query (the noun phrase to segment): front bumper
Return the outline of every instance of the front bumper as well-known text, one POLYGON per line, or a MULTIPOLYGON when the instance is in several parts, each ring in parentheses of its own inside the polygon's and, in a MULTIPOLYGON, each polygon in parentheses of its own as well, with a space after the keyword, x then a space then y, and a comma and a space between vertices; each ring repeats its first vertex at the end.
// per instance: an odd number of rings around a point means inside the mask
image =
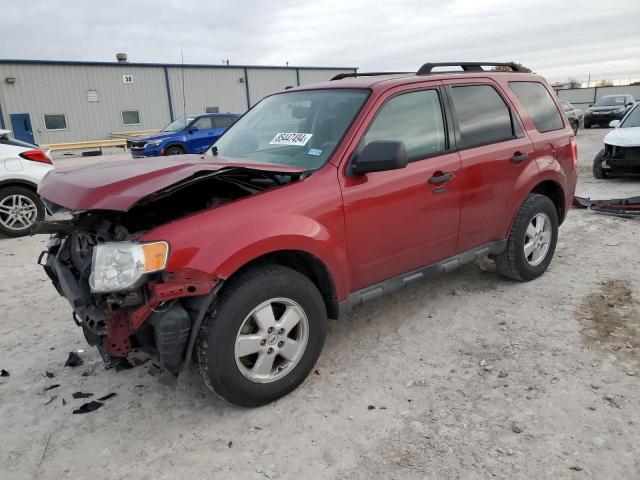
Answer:
POLYGON ((585 114, 584 121, 590 124, 607 124, 613 120, 620 120, 625 116, 625 111, 620 113, 609 113, 601 114, 593 113, 585 114))
POLYGON ((162 155, 162 149, 159 147, 146 147, 142 149, 131 148, 131 154, 133 158, 153 157, 162 155))
POLYGON ((205 299, 213 299, 218 282, 214 276, 192 269, 183 269, 156 276, 133 291, 114 294, 97 294, 90 291, 87 273, 91 266, 86 266, 83 274, 68 262, 70 246, 65 239, 52 237, 38 261, 61 296, 65 297, 71 305, 75 322, 82 328, 88 343, 97 347, 106 363, 114 363, 136 350, 144 351, 158 358, 161 367, 174 375, 179 372, 187 359, 205 310, 209 307, 205 299))

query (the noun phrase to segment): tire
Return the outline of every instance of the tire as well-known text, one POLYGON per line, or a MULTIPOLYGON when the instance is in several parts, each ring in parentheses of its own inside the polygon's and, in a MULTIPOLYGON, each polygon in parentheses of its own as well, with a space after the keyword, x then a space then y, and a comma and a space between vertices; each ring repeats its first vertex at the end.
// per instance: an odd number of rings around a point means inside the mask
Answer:
POLYGON ((571 122, 571 128, 573 129, 574 135, 575 136, 577 135, 579 128, 579 121, 577 120, 575 120, 571 122))
POLYGON ((0 233, 12 237, 17 237, 29 234, 34 223, 44 219, 45 211, 44 205, 37 194, 31 190, 24 187, 17 186, 0 189, 0 233))
POLYGON ((585 121, 583 125, 585 129, 589 129, 591 128, 591 124, 586 122, 585 121))
POLYGON ((592 169, 593 175, 596 179, 604 179, 608 178, 608 172, 606 172, 602 166, 604 153, 604 148, 595 156, 592 169))
POLYGON ((327 330, 327 314, 323 299, 317 288, 307 277, 292 269, 279 265, 265 264, 247 270, 231 280, 225 285, 204 319, 203 324, 197 336, 194 351, 194 363, 199 376, 210 389, 228 402, 244 407, 257 407, 273 401, 291 392, 303 382, 313 368, 323 348, 327 330), (291 302, 286 307, 304 315, 290 332, 280 335, 284 314, 278 309, 285 307, 277 301, 291 302), (287 359, 279 354, 286 349, 280 347, 294 332, 299 335, 297 345, 305 344, 298 352, 297 360, 284 366, 287 359), (268 308, 276 322, 273 333, 261 328, 255 316, 250 315, 253 311, 262 309, 267 302, 272 302, 268 308), (260 345, 253 343, 251 351, 258 349, 259 353, 252 353, 238 359, 239 338, 244 335, 252 337, 244 340, 262 339, 260 345), (251 377, 257 369, 261 356, 266 360, 262 364, 268 364, 268 359, 274 358, 267 374, 261 378, 251 377), (302 342, 302 334, 306 330, 306 340, 302 342), (249 324, 255 330, 245 330, 249 324), (268 350, 277 352, 269 356, 268 350))
POLYGON ((185 154, 185 152, 184 148, 178 145, 173 145, 168 147, 165 151, 165 155, 167 156, 176 155, 181 155, 185 154))
POLYGON ((508 238, 506 250, 496 257, 496 264, 498 272, 503 276, 516 281, 530 281, 542 275, 548 267, 553 257, 556 247, 558 231, 558 216, 556 208, 552 201, 547 197, 539 194, 529 194, 521 206, 508 238), (526 241, 529 236, 530 227, 536 229, 541 219, 545 220, 542 225, 547 227, 542 234, 548 241, 547 249, 540 249, 540 255, 545 250, 539 263, 534 262, 536 250, 527 255, 525 251, 526 244, 530 244, 532 240, 526 241), (533 224, 535 218, 536 225, 533 224), (548 231, 548 237, 545 236, 548 231))

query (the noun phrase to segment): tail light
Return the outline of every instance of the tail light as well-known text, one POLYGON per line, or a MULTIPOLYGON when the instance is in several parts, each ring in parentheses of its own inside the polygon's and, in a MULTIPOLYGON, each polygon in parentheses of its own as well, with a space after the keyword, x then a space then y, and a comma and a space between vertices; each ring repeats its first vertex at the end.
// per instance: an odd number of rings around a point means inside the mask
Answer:
POLYGON ((575 140, 575 137, 572 136, 570 139, 571 156, 572 164, 572 169, 575 170, 577 169, 577 158, 578 154, 577 149, 577 144, 575 140))
POLYGON ((43 163, 50 164, 52 165, 52 161, 45 151, 37 149, 33 149, 35 150, 30 150, 20 153, 19 156, 27 160, 43 163))

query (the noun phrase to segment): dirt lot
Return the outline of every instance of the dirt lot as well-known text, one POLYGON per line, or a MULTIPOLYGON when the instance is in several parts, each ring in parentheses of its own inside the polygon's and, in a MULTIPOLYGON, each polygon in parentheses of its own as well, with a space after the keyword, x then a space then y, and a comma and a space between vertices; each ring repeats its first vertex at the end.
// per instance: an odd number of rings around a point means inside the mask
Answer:
MULTIPOLYGON (((95 350, 87 348, 83 367, 64 368, 68 352, 86 348, 81 332, 72 322, 69 306, 54 290, 34 262, 45 241, 43 237, 0 241, 0 366, 11 374, 0 379, 0 477, 7 479, 149 479, 197 478, 286 479, 458 478, 623 479, 640 478, 640 222, 573 210, 561 229, 556 258, 543 278, 524 284, 511 283, 491 272, 491 264, 472 265, 361 307, 341 322, 333 322, 316 372, 296 392, 269 406, 248 411, 227 405, 205 389, 191 370, 182 376, 176 391, 159 384, 141 367, 119 373, 104 370, 95 350), (100 410, 80 416, 71 413, 87 400, 71 398, 74 391, 95 393, 93 398, 115 392, 100 410)), ((594 180, 589 166, 607 129, 579 131, 580 171, 578 194, 600 198, 640 195, 640 180, 594 180)))

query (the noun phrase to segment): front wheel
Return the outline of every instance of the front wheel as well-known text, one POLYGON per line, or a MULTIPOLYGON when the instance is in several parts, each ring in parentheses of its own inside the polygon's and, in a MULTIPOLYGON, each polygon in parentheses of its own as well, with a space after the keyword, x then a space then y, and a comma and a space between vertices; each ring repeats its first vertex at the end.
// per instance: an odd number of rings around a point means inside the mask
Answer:
POLYGON ((185 150, 180 146, 176 145, 166 148, 165 155, 169 156, 176 155, 180 155, 185 154, 185 150))
POLYGON ((243 407, 257 407, 273 401, 291 392, 303 382, 314 366, 323 348, 327 329, 327 316, 324 302, 317 288, 307 277, 292 269, 278 265, 263 265, 245 271, 225 285, 206 317, 197 338, 194 350, 194 360, 197 372, 208 387, 227 401, 243 407))
POLYGON ((591 128, 591 124, 585 121, 583 124, 583 125, 585 129, 589 129, 591 128))
POLYGON ((598 153, 594 159, 593 164, 592 171, 595 179, 605 179, 609 176, 603 167, 604 155, 604 149, 598 153))
POLYGON ((555 251, 558 233, 558 216, 555 205, 548 197, 537 194, 529 194, 521 206, 508 238, 506 250, 496 257, 496 264, 498 272, 505 277, 519 281, 527 281, 535 279, 544 273, 552 260, 555 251))
POLYGON ((14 237, 21 236, 29 234, 34 223, 44 218, 45 210, 44 206, 38 195, 33 191, 23 187, 9 187, 0 190, 0 233, 14 237))
POLYGON ((578 120, 574 120, 570 122, 572 130, 573 130, 574 134, 574 136, 577 135, 579 128, 579 122, 578 120))

